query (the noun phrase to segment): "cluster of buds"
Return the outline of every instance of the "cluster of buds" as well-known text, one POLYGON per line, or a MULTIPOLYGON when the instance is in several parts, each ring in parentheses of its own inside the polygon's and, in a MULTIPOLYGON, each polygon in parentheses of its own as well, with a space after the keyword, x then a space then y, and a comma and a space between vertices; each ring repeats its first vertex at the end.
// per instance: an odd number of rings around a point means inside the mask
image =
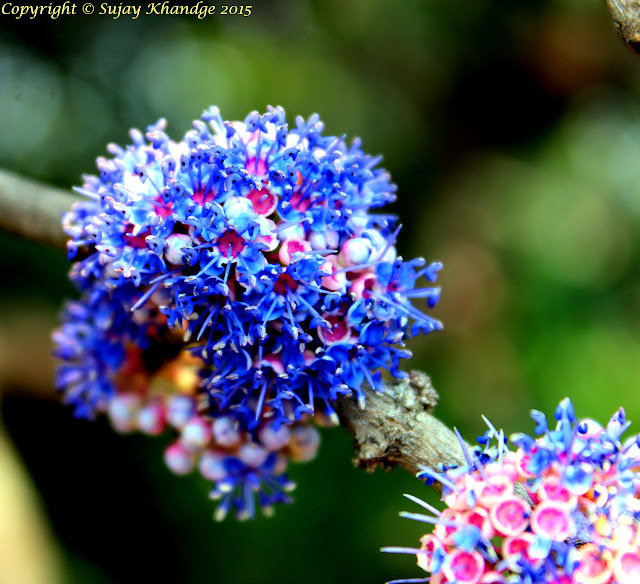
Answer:
POLYGON ((295 128, 289 129, 282 107, 249 114, 243 122, 224 122, 213 106, 178 143, 168 139, 164 119, 147 129, 146 135, 133 129, 129 147, 108 146, 112 159, 98 158, 99 176, 85 176, 84 186, 75 190, 85 197, 63 219, 72 266, 70 277, 83 296, 67 305, 61 327, 54 335, 57 356, 63 360, 56 377, 59 389, 81 418, 107 411, 116 429, 157 434, 170 425, 178 437, 165 456, 170 468, 181 475, 195 467, 216 485, 212 495, 221 499, 220 516, 233 507, 240 517, 253 516, 256 496, 263 509, 286 499, 291 482, 283 475, 287 460, 309 460, 318 446, 317 432, 308 425, 315 419, 338 421, 332 404, 340 395, 354 395, 364 408, 364 383, 382 390, 381 370, 401 378, 400 360, 410 356, 403 343, 409 336, 441 329, 441 324, 414 306, 412 299, 424 299, 431 308, 439 299, 439 289, 432 286, 441 264, 398 258, 394 245, 400 228, 392 215, 374 214, 370 211, 395 200, 395 188, 385 170, 376 168, 380 159, 365 155, 357 140, 347 147, 343 137, 325 136, 318 115, 296 119, 295 128), (416 289, 421 277, 430 283, 416 289))
MULTIPOLYGON (((165 450, 165 461, 171 472, 183 476, 197 469, 204 478, 214 483, 210 496, 219 502, 214 518, 221 521, 232 508, 239 519, 254 518, 256 503, 269 515, 275 503, 290 502, 289 493, 295 486, 285 473, 289 462, 307 462, 315 457, 320 441, 319 433, 308 416, 292 425, 278 424, 277 419, 266 412, 259 426, 248 432, 232 414, 225 415, 208 403, 200 389, 200 359, 178 344, 175 332, 160 326, 161 316, 154 318, 147 314, 143 325, 132 323, 128 314, 103 293, 95 293, 91 299, 67 303, 63 326, 54 333, 58 356, 67 362, 58 369, 58 383, 67 389, 66 399, 72 401, 77 393, 92 397, 83 403, 93 405, 93 412, 106 414, 116 432, 125 433, 137 431, 156 437, 170 430, 177 439, 165 450)), ((320 415, 315 422, 326 424, 320 415)))
POLYGON ((421 548, 385 548, 385 551, 416 554, 419 566, 432 577, 403 581, 462 584, 634 584, 640 581, 640 474, 636 471, 640 465, 639 439, 635 436, 621 443, 621 436, 629 426, 621 409, 615 414, 605 428, 592 420, 576 421, 571 401, 565 399, 554 413, 558 424, 551 430, 542 412, 534 411, 537 440, 523 433, 510 437, 517 450, 509 451, 503 434, 487 422, 490 430, 478 440, 485 448, 470 450, 462 443, 467 465, 436 471, 427 468, 419 475, 431 482, 440 481, 446 508, 441 512, 417 498, 408 497, 428 510, 430 514, 403 513, 405 517, 435 525, 433 531, 421 537, 421 548))

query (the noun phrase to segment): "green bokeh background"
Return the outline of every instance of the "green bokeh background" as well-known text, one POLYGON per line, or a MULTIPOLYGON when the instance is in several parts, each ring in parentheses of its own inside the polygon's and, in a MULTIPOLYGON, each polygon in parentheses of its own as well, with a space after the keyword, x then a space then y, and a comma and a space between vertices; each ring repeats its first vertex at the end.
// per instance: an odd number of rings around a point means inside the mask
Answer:
MULTIPOLYGON (((438 415, 472 441, 482 430, 481 413, 509 432, 532 429, 527 412, 534 407, 550 413, 561 398, 571 395, 579 415, 605 419, 622 404, 631 419, 640 421, 640 62, 618 39, 601 0, 406 0, 394 3, 380 0, 256 0, 251 17, 221 16, 207 18, 156 16, 114 20, 100 14, 30 21, 0 17, 0 166, 68 188, 93 169, 107 142, 127 143, 127 130, 167 117, 171 136, 179 138, 207 105, 217 104, 229 120, 270 104, 284 106, 289 115, 320 113, 330 133, 360 136, 368 153, 381 153, 400 190, 394 209, 404 220, 398 247, 403 255, 444 261, 442 300, 434 312, 445 324, 445 331, 412 341, 413 368, 428 371, 441 396, 438 415)), ((275 518, 246 523, 212 523, 206 485, 197 477, 175 478, 162 465, 162 450, 168 439, 116 436, 103 420, 93 424, 73 420, 70 412, 56 403, 50 384, 36 393, 14 378, 5 392, 1 415, 39 494, 65 565, 65 581, 76 583, 150 582, 381 583, 392 578, 420 576, 412 558, 379 554, 380 545, 414 545, 422 527, 398 518, 397 512, 410 507, 402 492, 429 497, 429 490, 403 471, 369 474, 353 469, 351 441, 342 429, 326 431, 317 461, 290 468, 298 486, 295 505, 278 509, 275 518)), ((64 254, 2 235, 0 312, 8 318, 23 313, 52 314, 71 291, 64 254)), ((33 343, 42 342, 42 330, 35 326, 33 343)))

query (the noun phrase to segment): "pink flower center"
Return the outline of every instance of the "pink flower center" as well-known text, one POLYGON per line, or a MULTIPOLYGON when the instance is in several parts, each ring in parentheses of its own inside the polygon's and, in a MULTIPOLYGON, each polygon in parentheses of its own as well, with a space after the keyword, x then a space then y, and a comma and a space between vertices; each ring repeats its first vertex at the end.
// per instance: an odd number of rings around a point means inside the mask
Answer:
POLYGON ((612 568, 605 558, 602 557, 597 546, 593 544, 588 544, 579 549, 579 566, 573 576, 574 580, 577 584, 604 584, 609 582, 613 572, 612 568))
POLYGON ((349 338, 351 331, 345 319, 337 316, 325 316, 325 319, 330 323, 331 331, 327 331, 327 330, 318 326, 318 333, 321 340, 329 344, 340 342, 349 338))
POLYGON ((483 508, 477 508, 469 513, 467 520, 469 524, 474 525, 480 529, 482 533, 487 539, 491 539, 495 533, 488 514, 483 508))
POLYGON ((549 501, 545 501, 536 507, 531 517, 531 526, 533 531, 537 534, 551 539, 558 542, 563 541, 570 535, 571 527, 571 523, 568 510, 564 505, 549 501))
POLYGON ((520 498, 512 496, 501 501, 491 510, 491 517, 494 526, 498 532, 508 536, 514 536, 520 534, 526 529, 528 522, 528 517, 531 509, 527 502, 520 498))
POLYGON ((230 257, 236 258, 241 251, 243 250, 245 242, 243 238, 238 235, 235 231, 229 230, 222 235, 218 240, 219 251, 226 257, 230 257))
POLYGON ((507 496, 511 494, 513 487, 512 483, 507 477, 497 476, 492 478, 490 483, 484 483, 481 488, 478 498, 479 503, 487 507, 491 507, 501 501, 507 496))
POLYGON ((247 197, 252 203, 254 212, 260 215, 267 216, 271 215, 277 207, 278 197, 274 194, 264 189, 258 191, 254 190, 247 195, 247 197))
POLYGON ((258 162, 256 167, 256 158, 252 157, 247 161, 246 168, 248 172, 253 173, 259 176, 263 176, 267 173, 267 169, 265 161, 261 158, 258 162))
POLYGON ((572 495, 564 486, 550 482, 542 485, 539 494, 545 499, 562 503, 569 503, 572 499, 572 495))
POLYGON ((484 561, 478 552, 466 552, 459 550, 455 550, 449 557, 448 566, 445 567, 444 572, 448 579, 453 580, 461 584, 476 584, 480 579, 484 571, 484 561))
POLYGON ((640 553, 633 551, 628 551, 620 554, 616 561, 615 572, 617 580, 622 584, 630 584, 640 582, 640 553))
POLYGON ((307 197, 303 198, 300 193, 295 193, 292 197, 290 202, 295 209, 302 212, 306 211, 311 205, 311 199, 307 197))
POLYGON ((282 273, 278 278, 274 284, 274 292, 282 295, 286 294, 288 290, 293 291, 297 289, 299 285, 290 275, 286 273, 282 273))

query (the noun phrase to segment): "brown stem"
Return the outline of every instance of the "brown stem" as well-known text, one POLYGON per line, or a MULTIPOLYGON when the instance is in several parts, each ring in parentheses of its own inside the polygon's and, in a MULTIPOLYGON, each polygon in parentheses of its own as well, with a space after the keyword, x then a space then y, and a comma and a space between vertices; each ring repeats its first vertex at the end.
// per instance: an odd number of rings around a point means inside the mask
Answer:
MULTIPOLYGON (((353 396, 343 396, 337 400, 336 407, 341 423, 351 434, 356 452, 355 465, 372 472, 379 467, 390 470, 397 465, 415 474, 423 467, 437 469, 442 464, 449 466, 466 464, 462 446, 455 433, 431 414, 438 400, 438 395, 432 386, 430 378, 422 372, 412 371, 408 379, 386 385, 384 394, 366 386, 366 408, 361 410, 353 396)), ((515 487, 515 493, 533 505, 524 487, 518 483, 515 487)), ((441 484, 435 481, 433 486, 441 491, 441 484)), ((466 448, 471 449, 465 442, 466 448)))
POLYGON ((0 229, 49 245, 64 249, 67 238, 61 228, 61 216, 64 211, 68 211, 76 198, 69 192, 34 181, 0 169, 0 229))
POLYGON ((621 37, 634 52, 640 53, 640 0, 605 0, 621 37))
POLYGON ((464 453, 454 432, 430 414, 438 401, 438 395, 431 385, 430 379, 426 374, 413 371, 408 379, 387 385, 384 393, 375 391, 370 388, 365 389, 366 397, 366 409, 360 409, 354 397, 342 397, 338 399, 336 408, 342 424, 352 435, 356 452, 355 464, 370 471, 378 467, 389 469, 399 465, 415 474, 424 466, 436 469, 442 462, 447 465, 464 464, 464 453))

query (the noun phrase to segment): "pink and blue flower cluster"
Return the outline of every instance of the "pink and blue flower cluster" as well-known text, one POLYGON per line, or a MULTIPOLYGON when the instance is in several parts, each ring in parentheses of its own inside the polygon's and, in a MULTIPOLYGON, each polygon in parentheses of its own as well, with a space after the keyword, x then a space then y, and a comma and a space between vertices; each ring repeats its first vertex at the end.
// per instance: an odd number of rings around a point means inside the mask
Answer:
POLYGON ((485 448, 470 450, 463 444, 467 465, 439 470, 426 469, 418 476, 441 483, 445 508, 442 512, 414 497, 408 497, 428 510, 429 514, 403 513, 406 517, 434 525, 433 531, 421 537, 421 548, 385 548, 385 551, 416 554, 419 566, 431 577, 395 581, 468 584, 632 584, 640 581, 640 438, 634 436, 621 443, 621 437, 629 426, 622 409, 615 413, 605 428, 592 420, 576 421, 572 403, 566 398, 555 411, 556 425, 550 428, 544 415, 536 410, 532 412, 538 438, 519 433, 510 438, 517 450, 508 450, 504 436, 489 423, 489 431, 478 440, 485 448))
MULTIPOLYGON (((332 403, 340 395, 354 394, 364 408, 363 383, 381 390, 383 370, 401 378, 400 361, 410 356, 404 344, 409 336, 441 329, 441 324, 413 304, 416 298, 432 308, 440 296, 434 284, 440 264, 396 257, 395 241, 400 227, 393 216, 371 212, 395 200, 395 188, 387 172, 377 167, 380 159, 365 155, 357 140, 348 146, 343 137, 325 136, 317 114, 289 129, 283 109, 269 107, 266 113, 251 112, 243 122, 224 122, 214 106, 205 112, 181 141, 173 142, 165 133, 164 119, 149 127, 145 135, 133 129, 131 146, 108 146, 111 158, 98 158, 99 176, 84 176, 84 186, 75 190, 87 199, 74 205, 63 221, 73 266, 69 276, 84 296, 66 307, 62 326, 56 334, 57 354, 65 363, 58 368, 58 387, 79 416, 91 417, 98 412, 109 412, 116 427, 128 427, 126 420, 141 417, 155 429, 149 407, 169 421, 169 397, 180 392, 164 381, 169 364, 190 380, 183 392, 196 404, 196 415, 209 426, 219 419, 233 420, 241 438, 232 448, 248 440, 272 453, 274 446, 264 442, 265 423, 275 435, 299 435, 312 416, 337 420, 332 403)), ((284 493, 287 482, 274 479, 282 467, 271 455, 249 459, 262 471, 250 479, 226 480, 238 470, 230 464, 215 493, 223 498, 222 509, 232 505, 243 515, 254 506, 248 493, 268 484, 284 493), (230 484, 246 495, 224 498, 230 484)), ((219 446, 210 428, 196 458, 182 440, 166 457, 173 470, 195 465, 198 457, 203 475, 222 478, 206 448, 219 446)), ((278 450, 292 451, 284 439, 278 450)), ((169 424, 183 434, 183 426, 169 424)))

